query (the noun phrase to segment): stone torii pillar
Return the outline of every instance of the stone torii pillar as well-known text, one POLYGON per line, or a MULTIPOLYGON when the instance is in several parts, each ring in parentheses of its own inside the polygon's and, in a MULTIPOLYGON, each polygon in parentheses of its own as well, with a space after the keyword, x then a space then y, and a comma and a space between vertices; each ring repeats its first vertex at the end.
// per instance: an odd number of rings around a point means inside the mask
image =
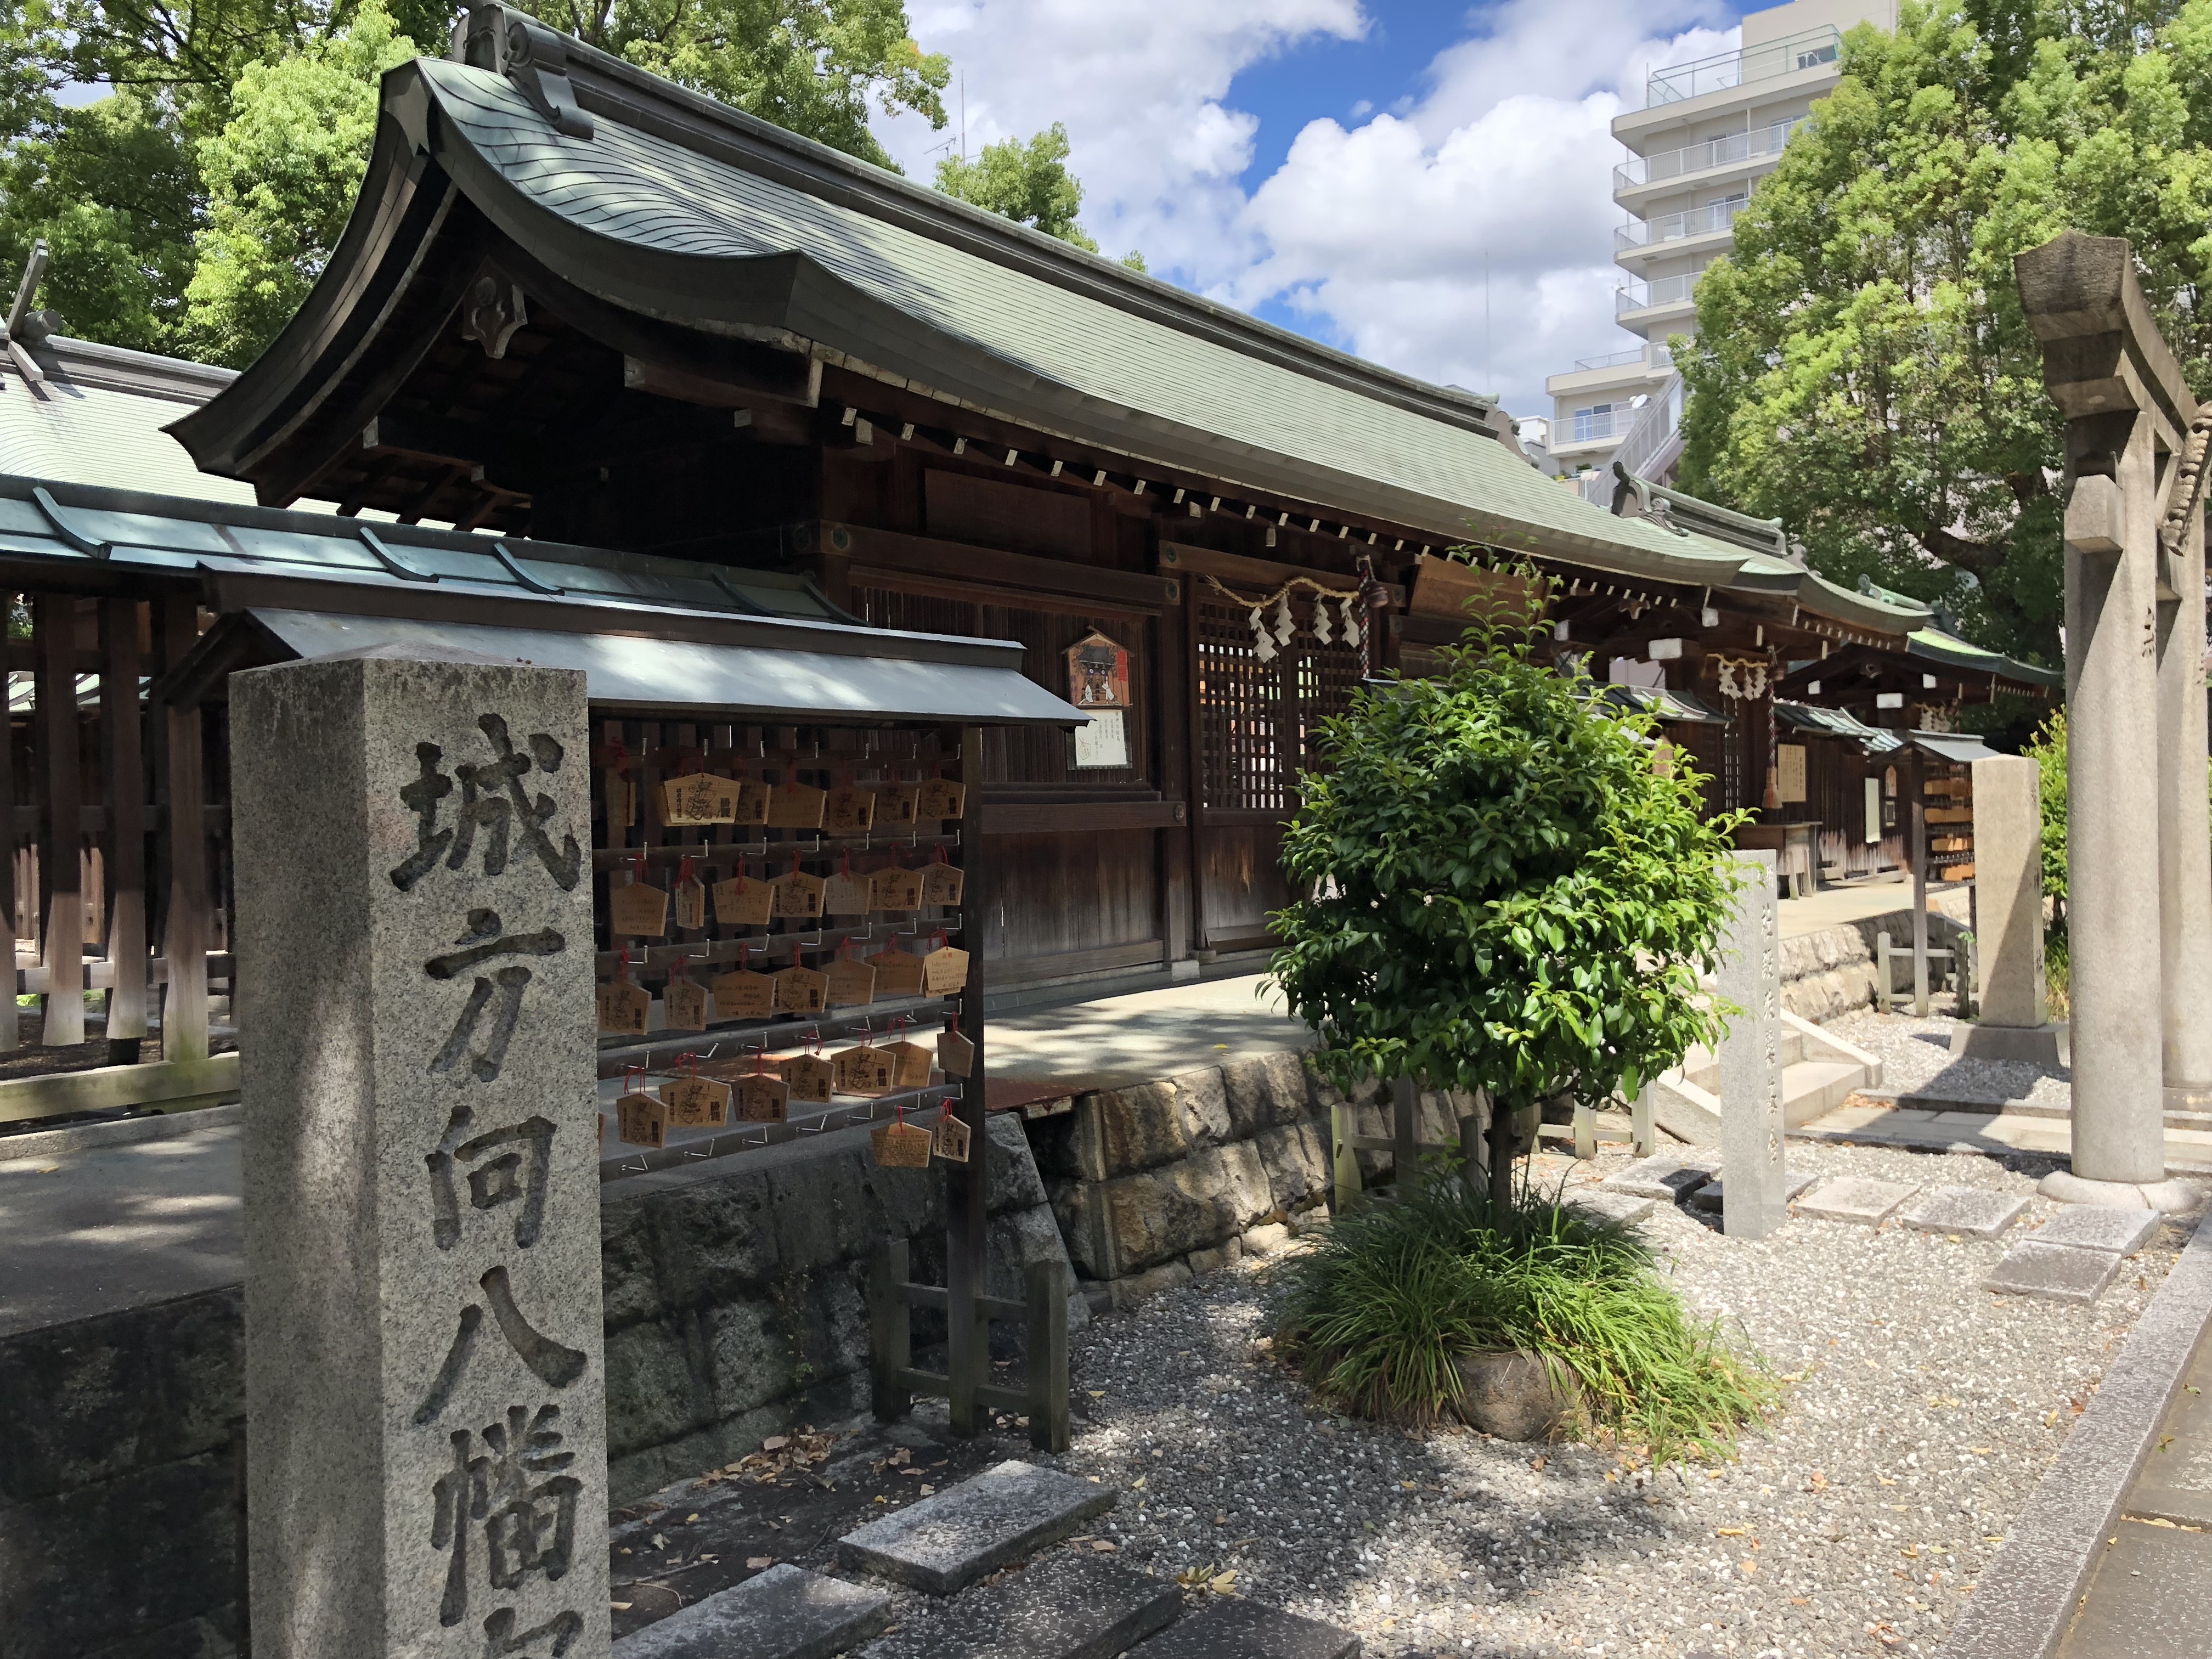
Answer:
POLYGON ((2206 421, 2140 292, 2127 240, 2068 233, 2014 260, 2025 314, 2045 349, 2045 384, 2066 421, 2065 555, 2069 754, 2073 1170, 2045 1182, 2051 1197, 2131 1207, 2186 1208, 2194 1197, 2187 1184, 2164 1178, 2163 1110, 2168 1090, 2188 1097, 2212 1085, 2212 856, 2206 809, 2203 481, 2206 421))

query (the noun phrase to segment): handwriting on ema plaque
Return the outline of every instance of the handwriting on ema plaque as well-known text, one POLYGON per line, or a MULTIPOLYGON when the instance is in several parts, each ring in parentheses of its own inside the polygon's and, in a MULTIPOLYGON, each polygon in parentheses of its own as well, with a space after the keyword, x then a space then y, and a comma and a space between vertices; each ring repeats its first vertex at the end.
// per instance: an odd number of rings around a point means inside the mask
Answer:
MULTIPOLYGON (((511 932, 495 908, 467 908, 447 949, 422 963, 428 980, 470 987, 426 1071, 468 1092, 450 1110, 444 1133, 425 1156, 431 1240, 441 1253, 459 1248, 472 1226, 497 1228, 496 1254, 520 1266, 544 1231, 557 1124, 526 1107, 513 1122, 478 1123, 475 1091, 500 1080, 534 974, 527 962, 566 951, 567 938, 556 927, 511 932)), ((560 1406, 544 1398, 501 1401, 505 1421, 447 1428, 451 1461, 429 1494, 431 1544, 448 1557, 439 1620, 450 1628, 469 1617, 472 1553, 480 1553, 494 1601, 508 1600, 534 1573, 557 1583, 574 1559, 576 1513, 584 1483, 569 1471, 575 1455, 563 1449, 560 1406)), ((501 716, 485 713, 476 723, 489 746, 485 758, 442 769, 447 757, 438 744, 416 744, 416 775, 397 791, 416 821, 416 848, 388 872, 401 893, 430 895, 425 878, 439 867, 513 881, 549 878, 562 892, 574 891, 585 871, 577 839, 556 830, 555 799, 525 787, 532 773, 557 774, 564 747, 547 733, 535 733, 518 750, 501 716), (451 822, 440 820, 457 793, 451 822)), ((413 1418, 421 1427, 441 1422, 455 1401, 481 1346, 503 1345, 556 1397, 584 1375, 588 1356, 539 1331, 522 1308, 507 1261, 487 1267, 454 1316, 453 1337, 413 1418)), ((515 1607, 491 1607, 481 1621, 487 1659, 563 1655, 580 1638, 585 1621, 572 1609, 523 1630, 515 1607)))

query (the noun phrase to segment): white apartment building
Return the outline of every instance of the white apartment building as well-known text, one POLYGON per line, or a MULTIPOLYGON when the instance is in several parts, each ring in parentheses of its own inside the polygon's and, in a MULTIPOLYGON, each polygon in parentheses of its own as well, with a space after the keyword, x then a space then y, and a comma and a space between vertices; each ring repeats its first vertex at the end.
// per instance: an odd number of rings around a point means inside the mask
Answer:
POLYGON ((1654 70, 1647 79, 1644 106, 1616 117, 1612 131, 1628 155, 1613 173, 1613 199, 1624 212, 1613 251, 1625 277, 1615 294, 1615 319, 1638 343, 1585 359, 1546 381, 1553 402, 1548 453, 1570 471, 1585 471, 1584 492, 1602 505, 1611 502, 1613 461, 1655 483, 1669 479, 1680 448, 1681 382, 1668 362, 1668 337, 1696 332, 1693 288, 1704 268, 1733 247, 1733 220, 1759 179, 1774 169, 1785 141, 1806 118, 1812 103, 1838 84, 1840 34, 1863 21, 1893 29, 1897 0, 1789 0, 1744 15, 1739 51, 1654 70))

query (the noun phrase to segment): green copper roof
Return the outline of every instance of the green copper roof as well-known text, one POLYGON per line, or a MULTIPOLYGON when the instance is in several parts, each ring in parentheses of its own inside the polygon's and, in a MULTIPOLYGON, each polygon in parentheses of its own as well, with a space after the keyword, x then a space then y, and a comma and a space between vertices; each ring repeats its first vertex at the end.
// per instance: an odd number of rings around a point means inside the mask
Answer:
POLYGON ((2063 672, 2037 667, 1973 645, 1941 629, 1930 627, 1915 630, 1907 636, 1907 653, 1952 667, 1992 674, 2030 684, 2055 689, 2064 685, 2063 672))
POLYGON ((1247 319, 1223 324, 1219 307, 1003 222, 941 235, 927 219, 962 205, 910 201, 917 187, 678 89, 572 43, 571 71, 668 105, 668 118, 635 124, 595 109, 592 138, 563 135, 503 76, 448 61, 421 59, 386 77, 386 109, 499 228, 524 246, 551 250, 556 268, 615 302, 708 331, 788 337, 842 354, 848 366, 1146 459, 1420 528, 1443 542, 1469 539, 1646 579, 1727 586, 1750 556, 1745 549, 1612 515, 1527 465, 1485 427, 1488 405, 1357 363, 1247 319))

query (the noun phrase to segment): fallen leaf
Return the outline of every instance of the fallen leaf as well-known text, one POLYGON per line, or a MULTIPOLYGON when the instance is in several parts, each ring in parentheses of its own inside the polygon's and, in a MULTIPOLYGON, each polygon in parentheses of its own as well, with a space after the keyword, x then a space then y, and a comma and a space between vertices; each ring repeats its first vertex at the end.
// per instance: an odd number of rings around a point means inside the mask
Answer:
POLYGON ((1218 1526, 1226 1526, 1228 1518, 1225 1514, 1217 1514, 1214 1519, 1214 1523, 1218 1526))
POLYGON ((1228 1595, 1233 1592, 1237 1576, 1233 1569, 1214 1577, 1209 1581, 1208 1588, 1216 1595, 1228 1595))
POLYGON ((1105 1397, 1106 1390, 1101 1389, 1092 1389, 1088 1391, 1092 1399, 1100 1399, 1105 1397))
POLYGON ((1740 1570, 1747 1576, 1755 1574, 1757 1568, 1757 1565, 1753 1560, 1745 1559, 1739 1563, 1740 1570))
POLYGON ((1717 1529, 1717 1535, 1733 1537, 1745 1535, 1748 1529, 1745 1528, 1722 1528, 1717 1529))
POLYGON ((749 1571, 763 1571, 773 1566, 775 1563, 775 1558, 764 1556, 748 1557, 746 1563, 749 1571))
POLYGON ((1092 1541, 1091 1547, 1094 1551, 1099 1553, 1115 1553, 1118 1547, 1112 1541, 1103 1539, 1098 1539, 1092 1541))
POLYGON ((630 1609, 633 1604, 626 1601, 610 1601, 611 1609, 617 1611, 626 1611, 630 1609))
POLYGON ((665 1549, 667 1546, 667 1541, 663 1534, 656 1533, 650 1539, 651 1547, 657 1550, 665 1549))
POLYGON ((700 1518, 698 1513, 695 1512, 685 1516, 684 1525, 697 1522, 700 1518))
POLYGON ((762 1443, 762 1450, 771 1453, 782 1450, 790 1443, 788 1437, 778 1435, 767 1437, 762 1443))
POLYGON ((1531 1460, 1529 1467, 1533 1471, 1540 1473, 1547 1466, 1547 1461, 1546 1456, 1540 1455, 1531 1460))
POLYGON ((925 1496, 933 1495, 937 1490, 933 1486, 925 1485, 920 1488, 921 1495, 925 1496))
POLYGON ((1145 1486, 1148 1476, 1140 1475, 1132 1483, 1131 1490, 1141 1490, 1145 1486))
POLYGON ((1983 1446, 1981 1447, 1970 1447, 1966 1449, 1970 1453, 1978 1455, 1990 1455, 1994 1450, 1993 1447, 1983 1446))

